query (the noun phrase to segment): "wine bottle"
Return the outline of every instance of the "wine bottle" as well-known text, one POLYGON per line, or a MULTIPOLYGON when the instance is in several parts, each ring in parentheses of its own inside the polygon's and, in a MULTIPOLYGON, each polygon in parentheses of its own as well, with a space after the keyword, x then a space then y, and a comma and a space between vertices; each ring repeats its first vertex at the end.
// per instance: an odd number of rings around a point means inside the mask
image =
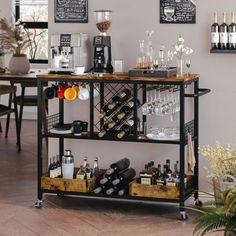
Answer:
POLYGON ((124 158, 110 165, 110 167, 106 172, 107 175, 110 175, 114 173, 118 173, 123 170, 124 170, 129 167, 130 163, 129 159, 128 158, 124 158))
POLYGON ((62 177, 62 168, 59 155, 58 154, 56 159, 57 171, 57 177, 62 177))
POLYGON ((97 156, 94 160, 93 173, 93 174, 96 178, 99 174, 99 169, 98 160, 97 156))
POLYGON ((136 174, 136 172, 133 168, 129 168, 127 169, 123 172, 117 175, 117 178, 112 181, 112 183, 114 186, 119 184, 119 183, 127 181, 126 182, 132 181, 136 174))
POLYGON ((131 180, 124 181, 114 186, 113 184, 110 188, 109 187, 106 191, 106 194, 109 195, 114 194, 118 194, 120 190, 122 190, 126 189, 130 182, 134 180, 133 179, 129 179, 131 180))
POLYGON ((109 128, 112 128, 120 124, 121 123, 121 119, 120 121, 117 114, 116 114, 114 115, 113 115, 111 119, 112 121, 109 122, 108 125, 109 128))
POLYGON ((52 157, 51 159, 50 157, 50 164, 48 168, 48 172, 50 173, 48 173, 50 178, 54 178, 55 176, 55 168, 54 170, 55 167, 53 161, 52 157))
POLYGON ((220 27, 218 23, 218 17, 217 12, 214 12, 214 22, 211 27, 211 48, 214 49, 218 49, 219 47, 220 36, 219 31, 219 27, 220 27))
POLYGON ((111 127, 110 129, 108 124, 104 124, 101 131, 98 133, 98 136, 101 138, 105 136, 107 134, 111 133, 112 129, 111 127))
MULTIPOLYGON (((134 105, 134 101, 132 100, 130 101, 120 109, 118 116, 118 119, 122 119, 126 116, 127 116, 132 113, 134 105)), ((137 101, 137 106, 141 105, 140 104, 140 102, 138 99, 137 101)))
POLYGON ((108 182, 104 184, 99 186, 94 189, 94 193, 97 194, 102 193, 106 193, 106 190, 110 188, 111 187, 111 183, 109 182, 108 182))
POLYGON ((130 119, 123 124, 120 128, 121 131, 117 134, 117 138, 121 139, 122 138, 126 135, 130 134, 132 132, 134 124, 134 122, 133 118, 131 119, 130 119))
POLYGON ((103 178, 100 180, 100 184, 103 185, 111 181, 116 177, 117 173, 115 173, 108 175, 109 174, 104 174, 103 178))
POLYGON ((112 102, 110 104, 109 102, 108 108, 111 109, 115 109, 125 102, 130 97, 131 93, 132 92, 128 89, 124 89, 112 98, 112 102))
POLYGON ((172 171, 170 167, 170 160, 168 160, 170 159, 166 160, 166 174, 167 174, 169 179, 173 178, 172 177, 172 171))
POLYGON ((223 22, 220 26, 220 45, 221 49, 227 49, 228 47, 228 26, 226 22, 226 12, 223 12, 223 22))
POLYGON ((105 117, 106 116, 110 116, 113 112, 114 110, 113 109, 109 109, 108 105, 109 106, 107 103, 102 109, 102 111, 99 116, 101 118, 105 117))
POLYGON ((235 13, 233 12, 231 12, 231 24, 229 26, 229 48, 232 49, 236 49, 236 30, 235 17, 235 13))

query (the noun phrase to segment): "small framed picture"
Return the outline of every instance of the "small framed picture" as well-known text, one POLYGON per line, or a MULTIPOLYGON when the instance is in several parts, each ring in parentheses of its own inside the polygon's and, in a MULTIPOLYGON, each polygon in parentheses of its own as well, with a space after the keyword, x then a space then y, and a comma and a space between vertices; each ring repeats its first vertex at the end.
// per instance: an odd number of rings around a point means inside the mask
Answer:
POLYGON ((54 5, 55 11, 55 22, 58 23, 87 23, 88 21, 88 0, 55 0, 55 7, 54 5))
POLYGON ((172 23, 179 24, 195 24, 196 22, 196 0, 160 0, 160 23, 164 23, 168 24, 172 23))

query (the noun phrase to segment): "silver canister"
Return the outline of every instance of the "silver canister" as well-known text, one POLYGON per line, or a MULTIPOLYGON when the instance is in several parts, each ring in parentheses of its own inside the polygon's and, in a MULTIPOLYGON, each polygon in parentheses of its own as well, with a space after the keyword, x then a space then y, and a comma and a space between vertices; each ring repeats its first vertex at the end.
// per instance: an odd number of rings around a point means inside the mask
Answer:
POLYGON ((65 178, 69 179, 73 179, 74 169, 74 158, 72 154, 71 155, 71 150, 65 150, 65 153, 63 157, 62 158, 62 177, 65 178))

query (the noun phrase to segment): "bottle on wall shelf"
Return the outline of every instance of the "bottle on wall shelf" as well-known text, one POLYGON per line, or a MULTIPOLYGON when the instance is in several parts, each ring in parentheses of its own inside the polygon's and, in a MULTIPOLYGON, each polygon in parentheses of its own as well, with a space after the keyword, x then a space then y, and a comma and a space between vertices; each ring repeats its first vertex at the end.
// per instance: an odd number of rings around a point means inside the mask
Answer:
POLYGON ((220 31, 219 29, 220 27, 218 23, 218 17, 217 12, 214 12, 214 22, 211 26, 211 48, 214 49, 219 49, 220 35, 219 31, 220 31))
MULTIPOLYGON (((130 101, 120 109, 120 111, 118 115, 118 119, 122 119, 126 116, 127 116, 132 113, 134 105, 134 101, 130 100, 132 101, 130 101)), ((138 107, 140 104, 139 100, 136 101, 138 107)))
POLYGON ((228 28, 229 32, 229 49, 236 49, 236 31, 235 16, 235 12, 231 12, 231 22, 228 28))
POLYGON ((116 180, 115 178, 112 182, 112 184, 115 186, 123 182, 129 182, 133 180, 136 174, 136 172, 133 168, 129 168, 127 169, 120 174, 117 175, 116 180))
POLYGON ((226 22, 226 12, 223 12, 223 22, 220 26, 220 48, 223 49, 227 49, 228 47, 228 24, 226 22))

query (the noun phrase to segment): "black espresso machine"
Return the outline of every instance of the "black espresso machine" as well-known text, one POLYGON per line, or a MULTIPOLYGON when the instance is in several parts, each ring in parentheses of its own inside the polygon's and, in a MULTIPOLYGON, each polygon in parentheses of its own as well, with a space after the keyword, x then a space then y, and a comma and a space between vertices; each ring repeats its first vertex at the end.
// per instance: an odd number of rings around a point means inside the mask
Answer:
POLYGON ((90 70, 94 73, 113 73, 112 59, 111 52, 111 37, 107 36, 107 32, 111 25, 111 15, 112 11, 108 10, 95 10, 94 13, 96 24, 97 27, 100 32, 100 34, 94 37, 94 42, 93 40, 94 46, 94 65, 92 69, 90 70))

